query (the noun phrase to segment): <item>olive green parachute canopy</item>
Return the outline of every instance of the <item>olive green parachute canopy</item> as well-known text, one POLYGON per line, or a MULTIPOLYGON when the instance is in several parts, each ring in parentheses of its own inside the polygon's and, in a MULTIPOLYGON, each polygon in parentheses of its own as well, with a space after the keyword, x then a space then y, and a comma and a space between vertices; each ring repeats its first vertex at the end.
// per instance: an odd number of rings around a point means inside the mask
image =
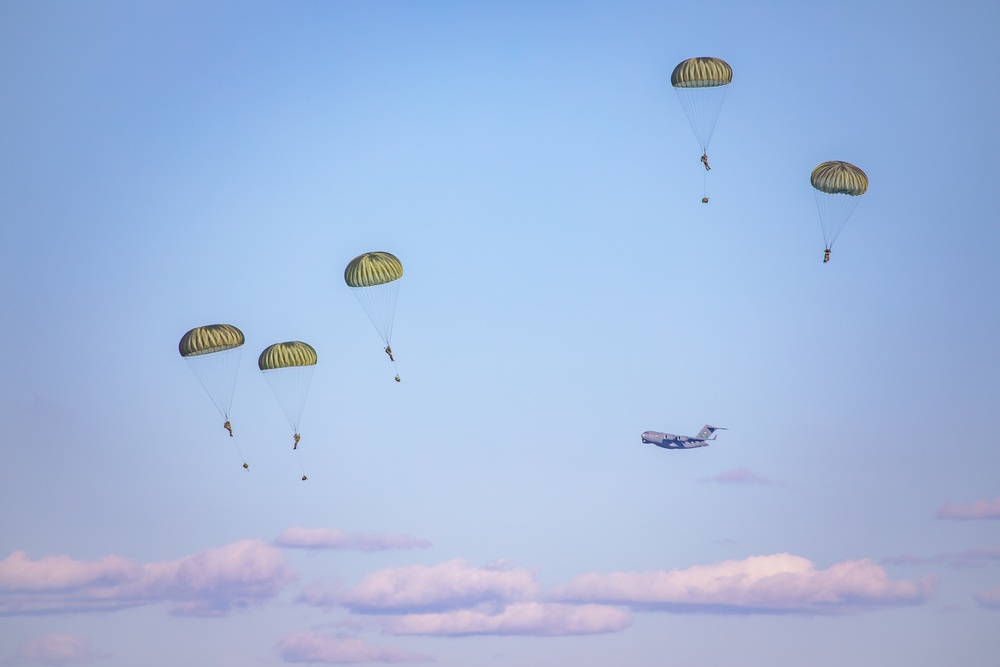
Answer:
POLYGON ((690 124, 703 155, 707 156, 709 145, 727 92, 732 79, 732 69, 724 60, 712 57, 699 57, 686 60, 678 64, 674 69, 671 76, 671 82, 690 124))
POLYGON ((828 161, 819 165, 812 171, 811 180, 817 204, 826 250, 830 250, 848 221, 862 195, 867 191, 869 182, 864 171, 852 164, 841 161, 828 161))
POLYGON ((397 297, 403 271, 402 265, 398 258, 387 252, 365 252, 349 262, 344 272, 345 282, 351 289, 386 345, 386 352, 395 364, 391 351, 391 342, 397 297))
POLYGON ((259 357, 258 366, 267 380, 294 433, 298 434, 300 421, 314 370, 317 363, 317 355, 313 347, 303 342, 293 341, 274 344, 266 348, 259 357))
POLYGON ((195 328, 184 334, 179 343, 179 352, 228 423, 244 340, 244 335, 237 327, 227 324, 215 324, 195 328))
POLYGON ((732 70, 728 63, 721 59, 712 57, 697 57, 683 61, 676 66, 671 75, 671 84, 676 88, 700 88, 724 86, 732 82, 732 70))
POLYGON ((317 364, 317 354, 311 346, 303 342, 294 341, 274 344, 266 348, 261 354, 258 361, 258 366, 261 371, 301 366, 309 366, 317 364))
POLYGON ((818 165, 811 173, 811 184, 815 189, 828 194, 844 194, 852 196, 858 196, 864 194, 868 188, 868 178, 864 171, 852 164, 842 161, 828 161, 818 165))
POLYGON ((403 274, 403 268, 401 262, 393 255, 387 252, 367 252, 351 260, 345 269, 344 277, 347 285, 353 288, 368 287, 386 284, 399 279, 403 274))
POLYGON ((189 357, 223 351, 243 346, 245 340, 244 335, 239 329, 234 326, 226 324, 215 324, 195 328, 184 334, 179 344, 179 351, 182 357, 189 357))

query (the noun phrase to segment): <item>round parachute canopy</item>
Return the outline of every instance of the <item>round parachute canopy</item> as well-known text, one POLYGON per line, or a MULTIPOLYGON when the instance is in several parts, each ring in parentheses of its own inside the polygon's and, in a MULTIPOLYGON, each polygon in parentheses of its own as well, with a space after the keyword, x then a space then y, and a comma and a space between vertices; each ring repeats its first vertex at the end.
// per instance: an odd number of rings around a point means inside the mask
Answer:
POLYGON ((215 324, 195 328, 187 332, 181 339, 179 345, 179 351, 182 357, 189 357, 214 353, 239 347, 243 345, 245 341, 244 334, 234 326, 226 324, 215 324))
POLYGON ((293 341, 270 345, 259 356, 258 364, 293 430, 297 435, 314 368, 317 363, 317 354, 311 346, 303 342, 293 341))
POLYGON ((345 269, 344 277, 347 285, 353 288, 370 287, 384 284, 400 279, 403 274, 403 268, 401 263, 392 253, 377 251, 362 254, 352 260, 345 269))
POLYGON ((732 82, 732 69, 728 63, 721 59, 712 57, 697 57, 683 61, 676 66, 671 75, 671 84, 676 88, 700 88, 724 86, 732 82))
POLYGON ((732 69, 724 60, 712 57, 698 57, 683 61, 675 67, 671 76, 671 83, 678 96, 702 152, 706 155, 732 76, 732 69))
POLYGON ((858 196, 864 194, 868 188, 868 178, 864 171, 852 164, 842 161, 828 161, 818 165, 811 173, 811 183, 813 187, 821 192, 829 194, 844 194, 852 196, 858 196))
POLYGON ((869 181, 864 171, 852 164, 841 161, 828 161, 817 166, 812 172, 810 181, 813 187, 826 249, 830 250, 842 231, 859 201, 859 196, 867 192, 869 181))
POLYGON ((317 354, 311 346, 303 342, 294 341, 274 344, 266 348, 261 354, 258 361, 259 370, 263 371, 284 368, 315 365, 317 361, 317 354))
POLYGON ((387 346, 390 344, 399 285, 399 280, 403 274, 403 267, 399 259, 390 253, 378 251, 365 253, 351 260, 345 269, 344 278, 387 346))
POLYGON ((242 332, 234 326, 226 324, 216 324, 194 328, 185 334, 179 342, 179 351, 221 414, 228 421, 231 409, 242 349, 245 339, 242 332))

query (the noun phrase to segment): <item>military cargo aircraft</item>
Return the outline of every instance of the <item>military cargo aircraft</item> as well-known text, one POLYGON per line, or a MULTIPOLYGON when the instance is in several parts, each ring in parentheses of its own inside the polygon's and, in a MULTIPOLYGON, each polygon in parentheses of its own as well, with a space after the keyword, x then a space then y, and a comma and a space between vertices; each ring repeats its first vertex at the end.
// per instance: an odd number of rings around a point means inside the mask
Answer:
POLYGON ((708 446, 709 442, 717 438, 712 434, 718 430, 728 430, 724 428, 705 425, 697 435, 692 437, 652 431, 647 431, 642 434, 641 439, 643 443, 654 444, 660 447, 670 449, 687 449, 708 446))

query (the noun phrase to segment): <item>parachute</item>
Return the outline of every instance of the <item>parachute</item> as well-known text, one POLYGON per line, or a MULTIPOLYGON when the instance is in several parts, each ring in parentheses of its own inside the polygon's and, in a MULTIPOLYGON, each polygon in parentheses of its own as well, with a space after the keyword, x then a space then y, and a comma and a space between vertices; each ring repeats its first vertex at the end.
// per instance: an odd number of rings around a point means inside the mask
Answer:
MULTIPOLYGON (((258 358, 258 366, 267 380, 293 431, 294 449, 298 449, 300 438, 299 427, 314 368, 317 362, 317 355, 314 349, 306 343, 298 341, 273 344, 264 350, 258 358)), ((306 479, 304 472, 302 479, 306 479)))
POLYGON ((868 190, 868 178, 864 171, 852 164, 841 161, 827 161, 817 166, 811 173, 811 183, 815 190, 816 201, 825 243, 824 263, 829 261, 832 246, 843 229, 858 203, 858 198, 868 190))
MULTIPOLYGON (((728 87, 732 80, 732 69, 724 60, 712 57, 696 57, 681 62, 674 69, 671 75, 671 83, 677 94, 703 154, 701 160, 707 172, 709 168, 707 152, 728 87)), ((702 200, 707 204, 707 196, 702 200)))
MULTIPOLYGON (((391 339, 400 278, 403 274, 402 264, 395 256, 387 252, 378 251, 365 253, 356 257, 348 263, 344 273, 345 282, 352 290, 386 345, 385 350, 395 367, 395 361, 391 347, 391 339)), ((398 371, 394 380, 400 382, 398 371)))
MULTIPOLYGON (((179 343, 179 351, 225 420, 224 426, 233 438, 233 432, 230 420, 230 414, 241 353, 245 338, 242 332, 234 326, 226 324, 215 324, 195 328, 184 334, 179 343)), ((248 469, 248 465, 244 459, 243 466, 248 469)))

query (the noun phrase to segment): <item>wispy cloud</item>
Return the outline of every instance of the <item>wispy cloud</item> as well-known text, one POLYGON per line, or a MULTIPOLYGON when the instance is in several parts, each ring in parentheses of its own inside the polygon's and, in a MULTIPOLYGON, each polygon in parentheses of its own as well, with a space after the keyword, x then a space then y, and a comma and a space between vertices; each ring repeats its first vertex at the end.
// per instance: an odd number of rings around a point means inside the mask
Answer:
POLYGON ((299 632, 284 637, 279 643, 278 649, 281 656, 286 662, 308 662, 334 664, 432 662, 434 658, 390 648, 374 646, 356 638, 341 638, 329 634, 314 632, 299 632))
POLYGON ((985 608, 991 609, 1000 610, 1000 585, 995 587, 975 593, 974 597, 979 605, 985 608))
POLYGON ((756 473, 746 468, 742 467, 714 475, 716 476, 701 479, 705 482, 714 482, 722 484, 754 484, 763 485, 784 486, 783 482, 772 480, 756 473))
POLYGON ((338 603, 353 611, 364 613, 399 613, 433 611, 467 608, 486 602, 503 603, 515 601, 526 601, 536 598, 541 591, 533 573, 525 569, 510 569, 500 566, 477 567, 459 558, 433 566, 418 565, 380 570, 365 576, 357 586, 339 597, 338 603))
POLYGON ((967 504, 953 503, 949 500, 937 510, 936 518, 941 519, 974 520, 979 519, 1000 519, 1000 498, 989 500, 983 498, 967 504))
POLYGON ((384 619, 381 624, 385 631, 397 635, 428 635, 441 636, 498 635, 560 636, 619 632, 631 625, 631 618, 629 614, 615 607, 591 604, 579 605, 552 603, 530 602, 509 604, 495 611, 480 609, 464 609, 440 613, 410 614, 384 619))
POLYGON ((16 656, 12 662, 16 664, 26 663, 48 665, 68 665, 87 662, 108 656, 94 650, 89 638, 68 634, 51 634, 40 637, 26 640, 19 646, 16 656))
POLYGON ((259 540, 244 540, 220 547, 206 550, 175 561, 141 564, 113 555, 90 562, 77 561, 67 556, 48 556, 34 561, 23 551, 16 551, 0 563, 0 615, 14 615, 112 610, 167 602, 172 605, 171 612, 177 615, 220 616, 234 609, 259 604, 273 597, 296 577, 280 549, 259 540))
POLYGON ((980 566, 991 561, 1000 561, 1000 545, 990 547, 979 547, 957 552, 947 552, 928 557, 921 557, 906 555, 883 559, 882 563, 894 565, 921 565, 931 563, 942 563, 954 567, 971 567, 980 566))
POLYGON ((281 547, 309 549, 335 549, 369 551, 380 551, 394 549, 403 549, 426 548, 432 546, 429 541, 401 534, 389 534, 358 532, 348 532, 332 528, 322 528, 316 529, 300 527, 291 527, 282 532, 275 540, 274 544, 281 547))
POLYGON ((570 602, 594 602, 629 606, 638 609, 678 612, 741 613, 831 613, 891 605, 919 604, 930 595, 931 582, 891 581, 882 567, 868 560, 841 561, 822 571, 806 558, 784 553, 673 570, 636 573, 587 574, 553 590, 552 598, 570 602))

